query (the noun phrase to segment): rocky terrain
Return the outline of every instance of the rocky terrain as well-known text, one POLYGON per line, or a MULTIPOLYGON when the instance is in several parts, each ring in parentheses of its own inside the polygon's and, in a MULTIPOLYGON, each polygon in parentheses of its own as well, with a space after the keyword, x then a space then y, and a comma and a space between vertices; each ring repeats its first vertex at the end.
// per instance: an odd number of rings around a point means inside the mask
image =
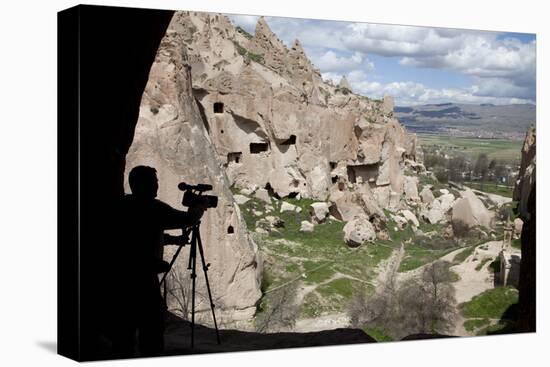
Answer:
MULTIPOLYGON (((126 161, 126 172, 140 164, 152 165, 159 173, 159 199, 180 208, 182 193, 176 189, 178 182, 213 184, 213 194, 219 196, 218 207, 207 211, 201 227, 207 260, 211 263, 210 280, 222 328, 259 329, 258 320, 265 320, 275 303, 288 296, 283 290, 291 288, 294 323, 278 327, 278 331, 298 330, 307 331, 347 326, 346 305, 355 293, 377 294, 402 277, 411 277, 424 267, 451 253, 474 250, 487 241, 500 241, 504 224, 496 213, 509 202, 496 195, 483 195, 466 188, 450 188, 439 184, 417 159, 415 134, 409 134, 395 116, 392 97, 374 100, 355 94, 344 77, 337 86, 322 80, 319 70, 308 59, 298 39, 289 48, 272 32, 262 17, 258 22, 254 36, 235 26, 223 15, 179 11, 174 16, 158 51, 140 107, 140 116, 126 161)), ((170 278, 169 310, 185 318, 189 309, 186 253, 182 253, 179 263, 170 278)), ((210 319, 204 289, 199 289, 199 321, 208 325, 210 319)), ((476 271, 473 265, 459 265, 472 259, 467 257, 453 264, 464 279, 476 271)), ((481 292, 489 282, 478 287, 481 292)), ((198 285, 205 284, 199 275, 198 285)))

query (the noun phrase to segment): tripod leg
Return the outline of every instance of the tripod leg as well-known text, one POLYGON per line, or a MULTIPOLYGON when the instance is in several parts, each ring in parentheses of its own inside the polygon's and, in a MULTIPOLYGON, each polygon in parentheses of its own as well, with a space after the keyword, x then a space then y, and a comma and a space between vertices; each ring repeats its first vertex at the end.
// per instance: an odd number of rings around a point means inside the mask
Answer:
POLYGON ((192 284, 192 305, 191 334, 191 349, 195 348, 194 347, 194 337, 195 315, 195 301, 196 279, 196 248, 197 242, 196 233, 197 232, 193 231, 191 243, 190 256, 189 262, 191 266, 192 274, 191 272, 192 284))
POLYGON ((213 320, 216 332, 217 342, 219 344, 221 344, 215 313, 215 307, 214 303, 212 299, 212 295, 208 275, 208 270, 209 264, 206 264, 205 259, 199 228, 197 226, 197 236, 196 236, 198 244, 198 248, 201 259, 204 275, 205 280, 209 298, 212 315, 213 320))

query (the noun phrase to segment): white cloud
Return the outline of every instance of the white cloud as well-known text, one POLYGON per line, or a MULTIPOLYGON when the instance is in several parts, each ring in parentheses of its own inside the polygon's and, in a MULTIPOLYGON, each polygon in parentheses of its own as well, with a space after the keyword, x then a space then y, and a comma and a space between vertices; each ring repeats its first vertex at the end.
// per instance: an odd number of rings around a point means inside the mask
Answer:
MULTIPOLYGON (((288 18, 267 17, 266 20, 273 31, 289 46, 296 38, 300 40, 312 62, 319 67, 324 79, 332 79, 336 82, 345 74, 350 81, 355 72, 355 85, 365 94, 378 93, 377 98, 383 89, 388 93, 396 93, 409 103, 420 101, 433 102, 429 98, 440 100, 444 98, 474 103, 505 103, 509 101, 535 101, 536 41, 526 43, 514 38, 503 38, 501 34, 494 32, 378 24, 338 22, 288 18), (446 70, 464 75, 472 79, 472 85, 467 88, 433 89, 422 84, 403 81, 385 84, 369 81, 360 74, 374 70, 375 65, 367 58, 366 54, 390 57, 398 57, 403 68, 415 67, 446 70), (408 98, 405 93, 413 93, 408 98)), ((234 22, 253 32, 258 16, 232 16, 234 22)))
POLYGON ((366 70, 374 70, 374 64, 364 57, 361 53, 357 52, 354 53, 348 57, 344 56, 340 56, 332 50, 328 50, 320 55, 321 56, 312 55, 312 59, 315 65, 325 72, 349 72, 349 71, 360 67, 366 70))
POLYGON ((519 39, 507 38, 498 38, 499 34, 491 32, 443 29, 371 24, 350 24, 343 40, 348 48, 381 55, 401 57, 400 64, 406 66, 452 70, 474 78, 479 84, 479 92, 488 95, 491 90, 495 92, 494 96, 502 96, 535 99, 536 42, 522 43, 519 39), (498 84, 504 89, 495 88, 498 84))
POLYGON ((488 93, 484 94, 480 87, 476 85, 469 88, 444 88, 438 89, 428 87, 421 83, 407 81, 401 82, 382 83, 368 80, 366 73, 358 72, 348 74, 348 79, 354 91, 372 98, 381 98, 385 95, 390 95, 394 97, 397 105, 416 105, 420 104, 452 102, 459 103, 474 103, 478 104, 482 103, 505 104, 526 103, 530 103, 530 99, 513 97, 513 93, 508 94, 502 93, 501 95, 488 93))

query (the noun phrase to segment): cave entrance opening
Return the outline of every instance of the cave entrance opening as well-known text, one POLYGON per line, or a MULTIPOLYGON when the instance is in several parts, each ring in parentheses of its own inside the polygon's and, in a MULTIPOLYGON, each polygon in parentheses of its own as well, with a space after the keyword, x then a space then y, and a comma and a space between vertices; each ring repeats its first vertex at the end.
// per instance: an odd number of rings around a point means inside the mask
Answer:
POLYGON ((269 148, 269 147, 268 143, 261 142, 263 143, 250 143, 250 153, 253 154, 258 154, 262 152, 267 152, 269 148))
POLYGON ((375 181, 378 177, 379 171, 379 163, 375 163, 373 164, 357 165, 347 166, 348 180, 352 183, 356 183, 359 177, 363 183, 375 181))
POLYGON ((215 102, 213 105, 213 107, 214 113, 218 114, 222 114, 224 111, 224 104, 221 102, 215 102))
POLYGON ((242 161, 242 152, 229 152, 227 156, 227 163, 229 164, 233 163, 236 164, 240 164, 242 161))

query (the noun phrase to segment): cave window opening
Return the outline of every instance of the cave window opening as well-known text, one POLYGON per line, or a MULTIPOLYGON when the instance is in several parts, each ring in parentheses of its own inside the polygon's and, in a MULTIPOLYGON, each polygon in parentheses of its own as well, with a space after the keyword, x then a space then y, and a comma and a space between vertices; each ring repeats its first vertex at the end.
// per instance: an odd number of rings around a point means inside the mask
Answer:
POLYGON ((268 147, 268 143, 250 143, 250 153, 253 154, 259 154, 259 153, 268 151, 269 145, 268 147))
POLYGON ((296 143, 296 135, 291 135, 288 139, 282 142, 281 145, 295 145, 296 143))
POLYGON ((224 130, 222 129, 220 130, 221 134, 224 134, 224 130))
POLYGON ((291 198, 295 198, 297 197, 299 193, 297 192, 290 192, 287 197, 293 199, 291 198))
POLYGON ((236 164, 240 164, 242 159, 242 152, 232 152, 227 154, 227 163, 229 164, 233 163, 236 164))
POLYGON ((355 183, 358 181, 357 178, 361 177, 361 182, 367 183, 368 182, 374 182, 378 178, 379 170, 379 163, 375 163, 373 164, 360 165, 350 166, 347 167, 348 179, 351 183, 355 183))
POLYGON ((218 114, 222 114, 224 111, 224 104, 221 102, 215 102, 213 105, 214 113, 218 114))
POLYGON ((332 179, 332 183, 336 183, 338 180, 339 176, 335 175, 337 176, 332 176, 331 181, 332 179))
POLYGON ((330 165, 331 170, 335 169, 337 166, 337 162, 332 162, 331 160, 330 165))
POLYGON ((230 225, 227 229, 227 233, 229 234, 233 234, 234 232, 234 227, 230 225))

